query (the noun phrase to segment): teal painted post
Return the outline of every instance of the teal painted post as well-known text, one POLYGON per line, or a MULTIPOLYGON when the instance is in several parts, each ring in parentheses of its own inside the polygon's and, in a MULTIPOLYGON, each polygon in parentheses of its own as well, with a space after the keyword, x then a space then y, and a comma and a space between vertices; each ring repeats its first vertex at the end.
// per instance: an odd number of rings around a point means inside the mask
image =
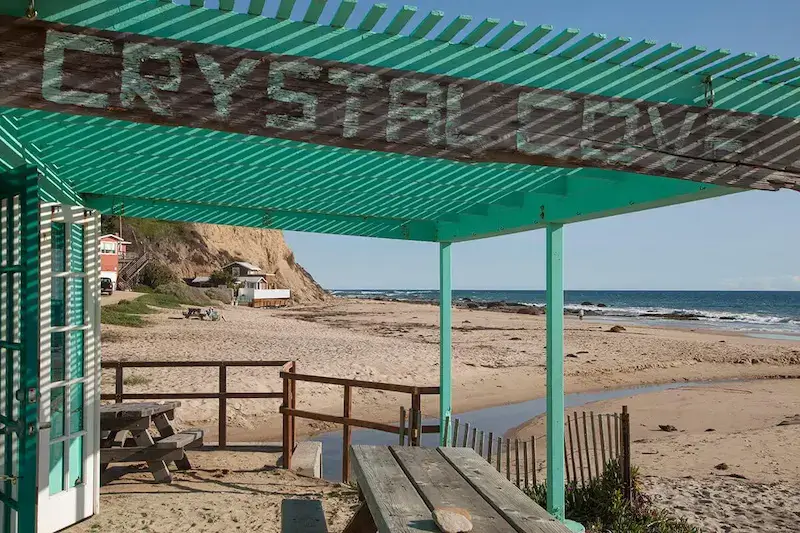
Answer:
MULTIPOLYGON (((21 339, 23 347, 20 359, 20 385, 23 397, 20 401, 20 417, 21 421, 19 439, 19 469, 20 475, 18 497, 19 506, 17 532, 36 531, 37 487, 36 473, 37 469, 38 410, 39 364, 39 274, 39 176, 35 167, 27 167, 25 171, 25 181, 24 190, 20 196, 21 219, 21 230, 20 235, 22 276, 20 291, 22 315, 21 320, 21 339)), ((42 469, 47 466, 39 465, 42 469)))
POLYGON ((563 226, 559 224, 547 224, 546 229, 546 378, 547 396, 546 400, 547 416, 547 510, 558 519, 563 521, 565 517, 564 440, 564 363, 563 342, 564 330, 563 255, 563 226))
POLYGON ((440 243, 440 252, 439 256, 440 268, 440 392, 440 445, 445 446, 444 436, 451 432, 443 430, 445 426, 451 419, 451 394, 452 380, 451 371, 452 349, 452 290, 451 267, 451 243, 440 243))

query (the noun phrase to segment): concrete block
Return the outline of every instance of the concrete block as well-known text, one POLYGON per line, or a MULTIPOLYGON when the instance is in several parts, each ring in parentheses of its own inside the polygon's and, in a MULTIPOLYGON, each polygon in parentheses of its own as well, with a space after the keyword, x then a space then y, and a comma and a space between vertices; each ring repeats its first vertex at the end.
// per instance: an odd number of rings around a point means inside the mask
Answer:
POLYGON ((292 456, 292 471, 299 475, 307 477, 318 478, 322 478, 322 442, 303 441, 297 443, 296 447, 292 456))

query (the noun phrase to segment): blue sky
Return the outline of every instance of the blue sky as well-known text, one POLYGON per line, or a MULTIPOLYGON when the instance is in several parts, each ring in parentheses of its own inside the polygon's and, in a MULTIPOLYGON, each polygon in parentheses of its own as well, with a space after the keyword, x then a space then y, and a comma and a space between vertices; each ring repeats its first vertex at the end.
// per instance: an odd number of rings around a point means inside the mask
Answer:
MULTIPOLYGON (((726 197, 566 226, 565 238, 565 278, 568 289, 708 289, 800 290, 800 194, 791 190, 778 193, 747 192, 726 197)), ((770 0, 769 4, 742 0, 674 0, 668 4, 630 0, 495 1, 479 0, 417 0, 420 10, 415 21, 430 9, 440 9, 447 15, 468 14, 477 19, 489 17, 501 18, 501 26, 511 20, 523 20, 530 26, 549 23, 558 30, 568 27, 615 36, 625 36, 691 45, 789 57, 800 56, 797 25, 800 18, 800 3, 795 0, 770 0)), ((300 263, 326 288, 435 288, 438 282, 437 245, 286 232, 286 238, 300 263)), ((542 289, 544 282, 544 232, 538 231, 453 245, 454 287, 464 289, 542 289)), ((402 3, 396 0, 383 0, 395 11, 402 3)), ((360 2, 355 15, 366 11, 369 1, 360 2)), ((308 0, 299 0, 294 17, 308 4, 308 0)), ((277 4, 277 0, 267 0, 267 12, 277 4)))

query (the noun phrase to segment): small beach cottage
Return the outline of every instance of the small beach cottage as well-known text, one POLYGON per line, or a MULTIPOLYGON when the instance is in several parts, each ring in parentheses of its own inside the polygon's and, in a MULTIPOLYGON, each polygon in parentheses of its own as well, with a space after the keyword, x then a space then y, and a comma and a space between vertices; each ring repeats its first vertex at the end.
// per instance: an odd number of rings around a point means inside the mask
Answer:
POLYGON ((120 260, 126 257, 127 249, 127 245, 132 244, 116 234, 107 234, 101 236, 99 245, 101 277, 110 278, 116 289, 120 265, 120 260))
POLYGON ((547 345, 547 511, 564 521, 563 262, 565 224, 752 190, 800 189, 800 60, 641 41, 526 24, 460 16, 445 21, 443 12, 418 13, 415 7, 374 4, 355 21, 356 0, 310 1, 302 11, 286 0, 264 15, 265 0, 222 0, 212 9, 201 0, 5 0, 0 4, 0 230, 0 526, 0 532, 52 533, 99 511, 99 214, 234 225, 436 243, 440 267, 440 419, 443 426, 451 413, 451 244, 539 228, 546 231, 547 345))

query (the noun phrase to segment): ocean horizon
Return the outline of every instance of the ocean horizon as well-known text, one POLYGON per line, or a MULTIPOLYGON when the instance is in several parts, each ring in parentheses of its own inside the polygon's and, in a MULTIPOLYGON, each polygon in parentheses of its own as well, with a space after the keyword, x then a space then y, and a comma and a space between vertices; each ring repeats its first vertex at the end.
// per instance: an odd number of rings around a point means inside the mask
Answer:
MULTIPOLYGON (((800 336, 800 291, 757 291, 735 290, 720 291, 708 290, 698 291, 676 290, 566 290, 565 295, 565 308, 573 313, 583 308, 589 319, 628 322, 693 328, 697 327, 754 333, 800 336)), ((467 290, 453 290, 454 302, 472 302, 483 305, 493 302, 516 305, 545 306, 545 290, 467 290)), ((439 291, 434 289, 333 289, 331 293, 342 298, 385 299, 414 302, 438 300, 439 291)))

